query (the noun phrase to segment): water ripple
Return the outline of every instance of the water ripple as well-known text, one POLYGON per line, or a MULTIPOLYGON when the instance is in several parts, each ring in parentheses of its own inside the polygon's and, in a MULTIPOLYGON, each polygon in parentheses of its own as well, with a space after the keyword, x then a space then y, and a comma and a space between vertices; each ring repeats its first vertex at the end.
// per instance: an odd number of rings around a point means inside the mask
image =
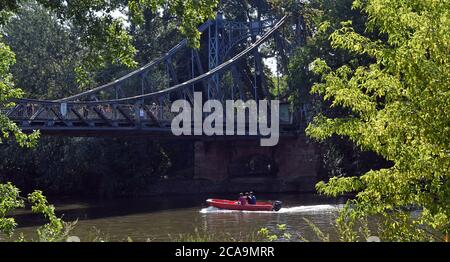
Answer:
POLYGON ((200 210, 200 213, 204 214, 213 213, 231 213, 235 212, 250 213, 321 213, 325 212, 336 211, 343 207, 341 206, 343 205, 311 205, 307 206, 298 206, 282 208, 278 211, 245 211, 233 210, 219 209, 214 207, 210 207, 204 208, 200 210))

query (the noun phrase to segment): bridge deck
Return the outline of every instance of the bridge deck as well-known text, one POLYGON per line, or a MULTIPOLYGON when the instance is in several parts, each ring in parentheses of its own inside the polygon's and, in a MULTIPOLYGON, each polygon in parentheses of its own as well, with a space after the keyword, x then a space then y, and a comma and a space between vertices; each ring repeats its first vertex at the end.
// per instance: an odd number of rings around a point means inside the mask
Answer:
MULTIPOLYGON (((43 125, 34 125, 20 126, 25 133, 30 133, 38 129, 43 136, 63 136, 86 137, 96 137, 109 136, 116 137, 139 136, 155 137, 161 139, 176 139, 199 140, 226 140, 230 139, 234 140, 257 139, 267 136, 249 134, 247 129, 246 135, 237 135, 237 131, 232 135, 215 135, 209 136, 204 134, 200 135, 188 135, 174 136, 169 125, 161 126, 148 125, 144 123, 140 126, 120 126, 120 123, 116 126, 105 126, 103 122, 98 126, 85 126, 80 124, 79 126, 74 125, 69 127, 60 125, 47 126, 43 125)), ((302 132, 298 125, 290 124, 281 124, 279 130, 280 137, 296 136, 302 132)))

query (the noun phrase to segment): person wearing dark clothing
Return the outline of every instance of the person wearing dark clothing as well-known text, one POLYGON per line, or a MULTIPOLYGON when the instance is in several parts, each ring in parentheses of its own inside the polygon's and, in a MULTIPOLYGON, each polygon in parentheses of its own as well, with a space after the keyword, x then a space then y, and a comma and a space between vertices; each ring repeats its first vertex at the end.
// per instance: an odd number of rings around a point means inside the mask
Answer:
POLYGON ((248 204, 250 204, 255 205, 257 201, 256 200, 256 196, 252 193, 254 192, 250 192, 248 196, 248 204))

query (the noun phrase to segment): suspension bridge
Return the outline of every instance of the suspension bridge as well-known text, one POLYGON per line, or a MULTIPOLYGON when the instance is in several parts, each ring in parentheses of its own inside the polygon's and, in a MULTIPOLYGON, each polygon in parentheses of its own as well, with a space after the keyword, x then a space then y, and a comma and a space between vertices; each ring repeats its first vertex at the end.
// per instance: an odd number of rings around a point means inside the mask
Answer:
MULTIPOLYGON (((155 139, 182 138, 184 136, 174 136, 171 131, 171 121, 175 115, 171 110, 172 103, 180 98, 193 103, 194 92, 201 92, 204 101, 212 99, 223 102, 227 100, 272 100, 278 96, 270 92, 268 83, 264 73, 264 64, 260 48, 272 48, 281 57, 287 57, 288 44, 281 39, 281 28, 286 24, 287 16, 278 19, 272 18, 244 22, 225 20, 220 12, 214 20, 208 20, 197 29, 203 34, 200 49, 191 49, 186 38, 164 54, 141 67, 111 82, 78 94, 56 100, 20 99, 15 100, 15 105, 6 112, 7 116, 16 123, 27 133, 37 129, 44 135, 81 136, 124 136, 141 135, 155 137, 155 139)), ((279 174, 291 180, 301 176, 307 185, 311 185, 316 176, 317 155, 315 147, 311 145, 301 133, 300 125, 287 112, 288 104, 280 108, 280 141, 277 146, 268 148, 259 146, 251 136, 232 136, 208 137, 204 135, 186 137, 195 140, 194 157, 195 177, 213 180, 223 180, 233 174, 241 173, 252 174, 279 174)))
MULTIPOLYGON (((239 22, 226 20, 218 13, 216 20, 209 20, 199 27, 199 31, 207 37, 207 41, 202 41, 206 47, 202 46, 199 50, 189 48, 186 38, 162 56, 135 70, 111 82, 78 94, 56 100, 17 99, 14 107, 5 114, 25 131, 40 130, 43 135, 92 136, 141 134, 159 136, 170 136, 170 123, 175 114, 170 110, 172 102, 181 98, 193 103, 193 92, 202 92, 204 100, 211 99, 222 101, 229 100, 270 99, 270 95, 265 77, 263 60, 259 51, 260 46, 267 42, 285 23, 287 16, 280 18, 249 22, 239 22), (251 67, 243 67, 250 60, 251 67), (207 50, 201 54, 201 50, 207 50)), ((281 118, 281 126, 291 130, 289 116, 281 118)))

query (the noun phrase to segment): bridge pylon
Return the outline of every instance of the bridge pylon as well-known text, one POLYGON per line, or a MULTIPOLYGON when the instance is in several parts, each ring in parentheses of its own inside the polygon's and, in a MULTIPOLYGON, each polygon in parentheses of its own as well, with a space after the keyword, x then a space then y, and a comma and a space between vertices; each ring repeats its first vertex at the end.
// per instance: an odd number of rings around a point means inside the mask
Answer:
MULTIPOLYGON (((258 94, 263 81, 255 81, 259 78, 263 79, 263 64, 256 62, 259 47, 271 38, 287 20, 287 15, 278 20, 270 19, 243 22, 227 20, 220 12, 214 21, 208 20, 197 29, 207 36, 208 59, 202 51, 188 47, 186 38, 157 58, 137 69, 115 80, 80 93, 56 100, 46 100, 23 98, 14 100, 15 106, 5 109, 5 114, 25 131, 39 130, 44 134, 56 134, 69 136, 90 135, 98 136, 107 135, 145 134, 159 136, 171 136, 171 123, 176 114, 171 109, 172 103, 181 98, 193 103, 194 92, 203 90, 203 98, 214 99, 221 101, 228 99, 234 100, 239 99, 246 100, 250 96, 257 100, 268 98, 258 94), (255 59, 254 67, 251 59, 255 59), (190 67, 191 73, 186 74, 190 67), (252 74, 256 75, 252 81, 252 74)), ((204 47, 206 41, 202 41, 204 47)))

